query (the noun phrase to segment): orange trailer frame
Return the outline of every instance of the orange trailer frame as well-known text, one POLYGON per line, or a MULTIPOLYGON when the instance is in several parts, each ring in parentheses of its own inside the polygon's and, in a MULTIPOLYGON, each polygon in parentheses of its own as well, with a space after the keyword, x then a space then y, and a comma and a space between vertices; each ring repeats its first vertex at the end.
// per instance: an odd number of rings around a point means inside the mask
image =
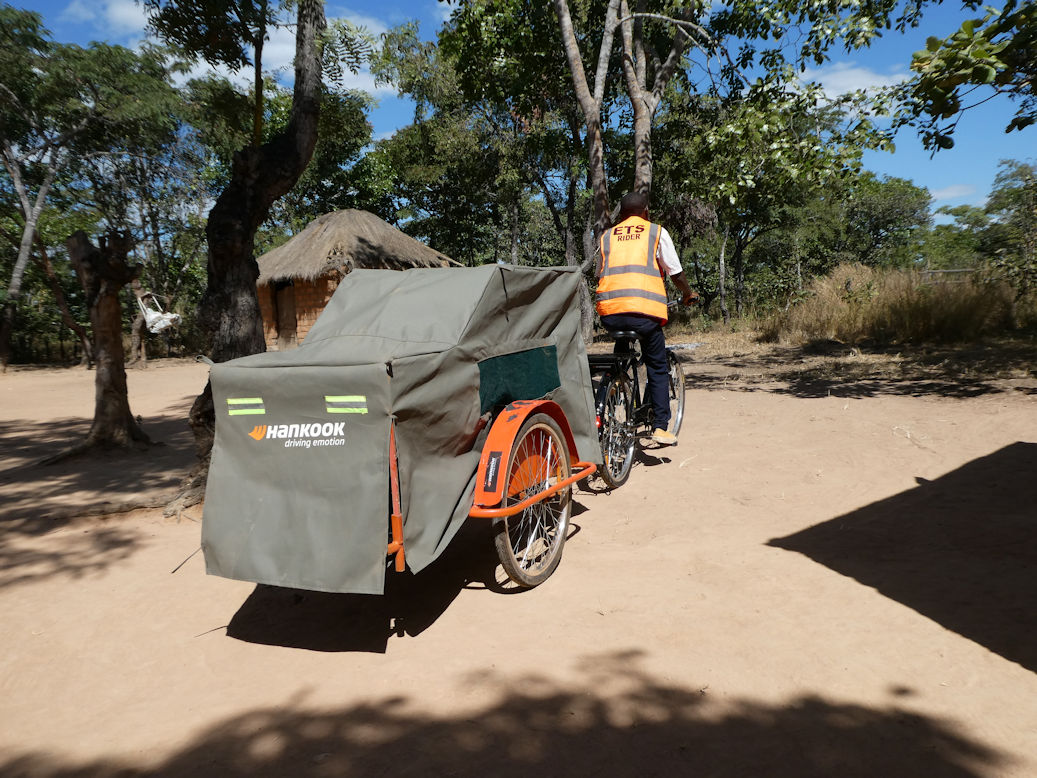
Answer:
MULTIPOLYGON (((597 467, 594 463, 579 461, 575 441, 569 424, 561 407, 551 400, 524 400, 512 402, 494 420, 487 437, 476 473, 476 490, 469 515, 476 518, 494 519, 516 515, 532 505, 549 497, 594 473, 597 467), (507 470, 518 435, 527 419, 537 413, 547 415, 556 422, 564 437, 570 466, 570 475, 533 496, 507 507, 498 507, 504 500, 506 491, 512 496, 524 490, 525 486, 522 482, 509 484, 500 474, 507 470)), ((396 571, 404 572, 406 564, 398 465, 394 426, 390 426, 390 490, 391 494, 390 537, 387 547, 387 556, 393 556, 396 571)))

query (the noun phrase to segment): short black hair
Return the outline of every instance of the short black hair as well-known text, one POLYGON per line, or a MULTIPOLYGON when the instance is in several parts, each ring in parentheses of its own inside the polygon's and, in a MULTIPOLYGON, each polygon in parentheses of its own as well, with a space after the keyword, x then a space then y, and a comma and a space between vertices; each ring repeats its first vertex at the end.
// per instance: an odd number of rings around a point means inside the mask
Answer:
POLYGON ((633 191, 628 193, 623 196, 620 202, 620 219, 635 215, 639 215, 648 210, 649 202, 647 196, 640 192, 633 191))

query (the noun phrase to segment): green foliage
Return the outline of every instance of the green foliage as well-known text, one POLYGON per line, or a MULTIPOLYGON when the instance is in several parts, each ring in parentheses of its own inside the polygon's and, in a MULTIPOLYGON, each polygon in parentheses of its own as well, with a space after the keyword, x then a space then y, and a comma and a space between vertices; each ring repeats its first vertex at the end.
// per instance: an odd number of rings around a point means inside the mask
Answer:
MULTIPOLYGON (((371 103, 369 96, 361 92, 326 92, 323 96, 318 125, 318 140, 309 165, 293 189, 272 206, 270 215, 257 238, 257 253, 261 253, 298 232, 320 215, 358 205, 355 169, 363 151, 371 142, 371 126, 366 117, 371 103)), ((290 119, 291 95, 287 90, 279 89, 267 103, 268 117, 264 127, 270 136, 282 131, 290 119)))
MULTIPOLYGON (((459 82, 456 57, 443 48, 420 40, 414 24, 390 31, 372 68, 378 79, 391 83, 416 102, 415 122, 382 141, 359 169, 363 179, 356 197, 391 222, 457 260, 472 265, 513 258, 509 240, 528 203, 529 163, 535 144, 523 130, 531 125, 501 105, 468 100, 459 82)), ((528 242, 525 229, 517 240, 528 242)))
POLYGON ((922 252, 928 268, 941 270, 974 268, 982 262, 984 255, 984 243, 983 234, 991 222, 982 208, 964 205, 953 207, 943 207, 937 210, 938 214, 953 217, 953 223, 935 225, 923 237, 922 252))
POLYGON ((929 210, 931 199, 929 192, 904 179, 886 176, 880 180, 871 174, 865 174, 855 183, 844 213, 846 224, 844 251, 862 264, 888 266, 907 266, 921 258, 920 240, 931 221, 929 210))
POLYGON ((991 261, 999 275, 1011 283, 1020 297, 1037 291, 1037 168, 1032 164, 1009 160, 1003 160, 986 208, 993 221, 990 230, 990 247, 991 261))
POLYGON ((359 27, 344 19, 335 19, 329 23, 322 36, 321 53, 322 70, 325 80, 340 90, 343 86, 346 71, 356 74, 372 55, 375 47, 375 39, 365 28, 359 27))
POLYGON ((251 65, 249 50, 276 22, 278 12, 287 6, 287 2, 270 3, 266 0, 234 2, 215 0, 144 0, 144 4, 150 15, 150 27, 157 36, 171 44, 199 56, 212 66, 223 65, 238 69, 251 65))
MULTIPOLYGON (((1022 130, 1037 121, 1037 6, 1030 0, 1007 0, 1000 11, 987 7, 985 17, 965 21, 960 28, 945 39, 929 37, 926 49, 915 53, 911 63, 916 76, 899 91, 906 102, 898 117, 898 124, 918 127, 926 146, 935 150, 954 147, 953 135, 960 112, 984 103, 991 93, 1007 94, 1018 100, 1019 107, 1004 131, 1022 130)), ((969 2, 968 6, 974 8, 980 4, 969 2)))
POLYGON ((526 119, 541 117, 552 111, 569 110, 573 105, 572 82, 560 41, 557 19, 549 3, 526 0, 483 0, 459 5, 440 37, 444 52, 456 65, 458 85, 469 102, 507 106, 526 119))

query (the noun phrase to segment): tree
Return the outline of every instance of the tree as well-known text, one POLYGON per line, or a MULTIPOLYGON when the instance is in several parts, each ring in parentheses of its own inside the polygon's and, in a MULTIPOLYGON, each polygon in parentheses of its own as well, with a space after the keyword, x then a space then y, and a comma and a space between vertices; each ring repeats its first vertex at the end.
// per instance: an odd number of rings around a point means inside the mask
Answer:
POLYGON ((258 147, 262 138, 264 111, 264 83, 262 61, 264 45, 268 37, 268 29, 276 24, 278 11, 287 5, 283 0, 271 6, 269 0, 234 2, 214 2, 210 0, 144 0, 145 7, 150 11, 150 27, 160 38, 200 57, 212 66, 225 65, 237 70, 252 65, 254 77, 254 98, 252 108, 251 144, 258 147), (254 53, 250 60, 249 49, 254 53))
MULTIPOLYGON (((720 5, 657 2, 650 5, 640 0, 631 12, 627 0, 609 0, 602 18, 593 93, 588 85, 581 48, 567 0, 552 0, 559 22, 562 43, 588 130, 589 163, 594 193, 596 234, 608 223, 608 205, 601 145, 601 111, 612 45, 617 27, 621 28, 626 89, 632 105, 636 164, 633 186, 647 190, 651 180, 651 127, 670 80, 677 72, 694 72, 695 80, 687 79, 688 89, 716 98, 738 98, 748 85, 747 73, 755 69, 766 83, 784 79, 807 62, 822 63, 837 42, 851 49, 867 45, 880 29, 891 24, 895 3, 805 3, 786 0, 764 3, 737 0, 720 5), (685 52, 697 53, 695 62, 680 61, 685 52), (659 39, 670 42, 667 50, 658 45, 659 39), (729 58, 728 49, 738 54, 729 58)), ((897 23, 899 27, 916 22, 920 0, 908 0, 897 23)), ((592 5, 588 17, 598 8, 592 5)))
MULTIPOLYGON (((854 175, 859 168, 863 149, 883 144, 885 138, 867 120, 846 121, 859 108, 853 97, 826 104, 817 85, 797 84, 791 73, 783 72, 768 78, 758 78, 743 90, 723 97, 686 95, 673 99, 658 131, 663 175, 686 196, 710 205, 716 214, 716 237, 708 246, 696 241, 698 254, 711 250, 717 253, 716 294, 725 321, 729 315, 726 303, 728 281, 732 282, 736 312, 741 315, 745 307, 749 249, 757 240, 777 230, 797 231, 804 206, 843 178, 854 175)), ((671 198, 659 202, 663 214, 670 208, 671 198)), ((701 281, 704 272, 696 266, 695 272, 701 281)), ((689 244, 694 235, 681 236, 689 244)), ((802 277, 802 266, 794 271, 802 277)))
POLYGON ((0 4, 0 154, 11 188, 16 194, 21 222, 19 249, 8 286, 0 331, 0 360, 5 368, 9 358, 9 339, 14 326, 16 311, 38 224, 56 179, 70 162, 109 151, 114 137, 163 109, 161 98, 170 91, 160 61, 145 52, 138 54, 122 47, 94 44, 87 49, 50 42, 38 14, 19 10, 0 4))
POLYGON ((845 249, 855 260, 867 265, 906 266, 921 257, 921 241, 931 221, 929 210, 931 196, 928 191, 904 179, 886 176, 880 180, 870 173, 862 175, 849 194, 846 205, 846 217, 847 227, 845 249))
POLYGON ((149 438, 138 425, 130 409, 124 362, 121 289, 138 275, 139 267, 126 261, 133 240, 125 234, 111 233, 101 241, 100 248, 93 246, 84 232, 78 231, 68 238, 67 249, 87 297, 93 334, 96 365, 95 380, 95 410, 92 425, 85 442, 65 453, 77 453, 93 446, 121 446, 150 443, 149 438))
POLYGON ((975 268, 984 258, 984 236, 990 225, 990 219, 982 208, 968 205, 951 207, 943 206, 935 212, 953 218, 953 223, 934 225, 924 237, 923 252, 928 269, 966 269, 975 268))
MULTIPOLYGON (((558 19, 562 46, 569 67, 576 99, 582 111, 587 148, 588 184, 593 200, 593 233, 595 237, 601 235, 611 223, 603 137, 602 111, 605 99, 613 42, 619 22, 620 0, 609 0, 605 12, 592 87, 588 81, 582 53, 567 0, 551 0, 558 19)), ((593 255, 584 257, 584 272, 593 262, 593 255)))
MULTIPOLYGON (((202 55, 207 61, 239 66, 248 62, 248 47, 254 48, 255 84, 252 143, 234 153, 228 180, 209 213, 205 231, 208 246, 207 285, 198 313, 203 325, 212 336, 212 358, 219 362, 265 350, 256 286, 258 267, 255 256, 255 234, 269 215, 272 204, 294 187, 309 163, 317 141, 325 54, 348 54, 347 62, 354 70, 368 43, 365 37, 349 25, 336 25, 334 37, 327 36, 323 0, 298 0, 295 16, 296 31, 293 94, 289 119, 283 130, 260 143, 262 132, 255 129, 264 115, 262 102, 261 42, 276 11, 266 3, 194 0, 146 0, 154 14, 155 26, 187 51, 202 55)), ((211 387, 208 383, 191 408, 190 419, 200 464, 186 483, 182 501, 200 500, 213 440, 215 419, 211 387)))
MULTIPOLYGON (((311 158, 316 141, 321 91, 321 36, 326 26, 322 0, 300 0, 297 8, 295 75, 291 116, 285 130, 259 145, 262 114, 261 43, 272 15, 267 2, 213 3, 190 0, 147 0, 156 31, 189 52, 199 54, 209 62, 240 66, 248 62, 247 49, 252 44, 256 55, 256 91, 252 144, 234 153, 229 180, 210 211, 205 229, 209 249, 207 286, 198 313, 204 327, 212 336, 212 358, 219 362, 265 350, 255 283, 259 273, 253 250, 256 231, 267 217, 272 204, 295 184, 311 158)), ((190 416, 200 458, 206 462, 212 443, 215 420, 210 385, 195 401, 190 416)))
MULTIPOLYGON (((1020 107, 1004 131, 1022 130, 1037 121, 1037 6, 1031 0, 1007 0, 1000 11, 988 7, 985 17, 965 21, 957 31, 944 39, 929 37, 926 49, 915 53, 910 65, 917 75, 895 92, 905 102, 897 118, 897 124, 917 126, 928 149, 953 148, 953 135, 956 125, 965 111, 979 106, 998 95, 1006 95, 1018 101, 1020 107)), ((975 10, 981 3, 970 0, 964 6, 975 10)))
POLYGON ((456 57, 448 48, 419 40, 415 25, 406 25, 389 32, 371 69, 381 81, 391 83, 415 101, 415 122, 379 143, 374 155, 378 167, 391 172, 392 192, 381 205, 389 212, 381 214, 390 221, 399 221, 409 234, 427 239, 431 245, 456 259, 472 266, 513 256, 515 213, 525 189, 525 171, 519 170, 519 119, 490 101, 468 101, 461 86, 456 57), (510 233, 511 246, 503 245, 502 236, 510 233))
MULTIPOLYGON (((296 185, 272 206, 261 237, 264 246, 272 247, 302 230, 308 223, 323 214, 357 206, 353 169, 371 141, 371 126, 365 115, 370 105, 370 97, 363 92, 325 90, 322 96, 317 139, 312 158, 296 185)), ((268 110, 264 132, 271 136, 283 130, 290 118, 292 96, 287 90, 277 89, 267 102, 268 110)))
POLYGON ((1012 283, 1020 298, 1037 289, 1037 166, 1031 163, 1003 159, 985 210, 993 218, 987 245, 993 263, 1001 275, 1012 283))
MULTIPOLYGON (((182 101, 183 91, 167 92, 165 110, 150 120, 142 120, 110 139, 111 149, 103 155, 86 155, 72 168, 70 180, 57 182, 56 195, 64 213, 87 212, 95 216, 95 232, 121 232, 133 237, 132 258, 142 266, 130 305, 133 315, 133 361, 143 361, 144 319, 137 308, 136 295, 151 292, 167 310, 175 308, 192 309, 201 291, 200 261, 204 243, 202 216, 209 203, 206 188, 206 150, 186 120, 191 108, 182 101)), ((166 62, 166 52, 147 47, 154 57, 166 62)), ((154 99, 152 95, 141 95, 141 103, 154 99)), ((181 65, 173 60, 167 72, 181 65)))
MULTIPOLYGON (((519 0, 481 0, 460 5, 440 35, 440 47, 449 54, 466 104, 471 111, 489 118, 499 161, 498 183, 507 213, 512 261, 539 261, 555 252, 555 261, 577 266, 594 257, 593 213, 583 182, 590 174, 585 161, 584 116, 574 92, 564 53, 560 46, 544 44, 558 38, 558 18, 548 4, 519 0), (547 215, 557 237, 545 245, 545 237, 533 235, 544 223, 534 220, 547 215)), ((587 326, 594 316, 589 295, 580 295, 587 326)))

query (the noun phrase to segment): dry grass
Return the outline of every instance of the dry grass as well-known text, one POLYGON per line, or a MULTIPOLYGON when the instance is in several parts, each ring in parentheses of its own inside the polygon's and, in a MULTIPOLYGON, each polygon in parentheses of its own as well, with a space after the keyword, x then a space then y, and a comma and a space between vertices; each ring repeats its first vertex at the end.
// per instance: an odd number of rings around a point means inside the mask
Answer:
POLYGON ((849 345, 874 344, 878 345, 967 343, 982 338, 1010 332, 1037 322, 1032 306, 1022 307, 1015 301, 1013 291, 1006 284, 974 278, 948 283, 926 283, 917 272, 878 270, 859 265, 842 265, 827 277, 817 280, 811 285, 807 299, 787 311, 772 317, 763 324, 761 335, 768 340, 795 345, 823 342, 832 342, 849 345))

